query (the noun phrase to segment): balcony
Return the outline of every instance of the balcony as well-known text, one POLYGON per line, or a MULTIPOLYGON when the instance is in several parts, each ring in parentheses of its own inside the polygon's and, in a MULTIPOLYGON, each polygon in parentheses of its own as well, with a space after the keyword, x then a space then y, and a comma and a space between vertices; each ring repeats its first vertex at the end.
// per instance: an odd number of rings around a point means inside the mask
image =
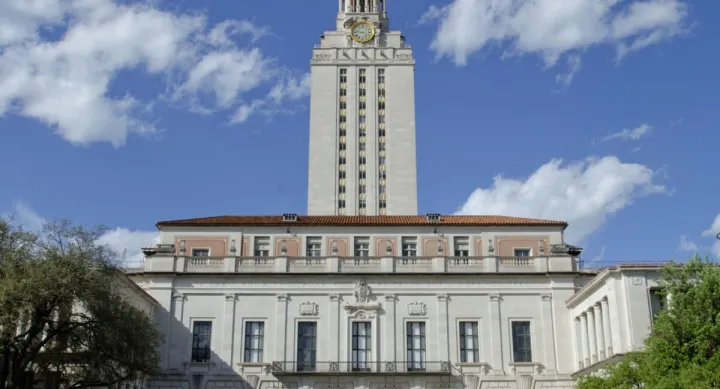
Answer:
POLYGON ((325 273, 368 274, 463 274, 522 273, 575 272, 579 267, 577 259, 569 255, 529 256, 517 256, 447 257, 443 256, 429 257, 395 257, 391 256, 381 257, 341 257, 335 256, 321 257, 317 256, 299 257, 278 256, 274 257, 196 257, 174 256, 170 254, 158 254, 145 258, 144 271, 152 273, 237 273, 241 274, 266 273, 320 274, 325 273))
POLYGON ((301 375, 399 375, 453 375, 453 367, 449 361, 441 362, 337 362, 308 362, 282 361, 272 363, 271 370, 272 374, 276 376, 301 375))

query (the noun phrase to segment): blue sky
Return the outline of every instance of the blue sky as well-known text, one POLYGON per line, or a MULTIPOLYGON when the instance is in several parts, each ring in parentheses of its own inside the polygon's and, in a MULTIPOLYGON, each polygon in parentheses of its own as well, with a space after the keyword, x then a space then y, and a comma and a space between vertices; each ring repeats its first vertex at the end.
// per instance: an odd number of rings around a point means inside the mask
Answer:
MULTIPOLYGON (((387 0, 393 29, 403 30, 416 55, 417 150, 420 212, 505 214, 568 220, 568 240, 586 247, 585 260, 609 263, 682 259, 692 251, 720 254, 714 235, 720 231, 720 180, 715 178, 718 159, 719 44, 720 29, 712 17, 720 12, 720 2, 669 0, 559 0, 491 2, 487 0, 387 0)), ((47 218, 69 218, 86 225, 103 224, 113 227, 105 242, 133 253, 155 235, 154 223, 159 220, 228 214, 305 213, 308 146, 308 72, 311 49, 323 31, 334 28, 337 0, 195 1, 41 0, 35 9, 25 0, 8 0, 0 4, 0 118, 0 213, 13 214, 29 227, 47 218)))

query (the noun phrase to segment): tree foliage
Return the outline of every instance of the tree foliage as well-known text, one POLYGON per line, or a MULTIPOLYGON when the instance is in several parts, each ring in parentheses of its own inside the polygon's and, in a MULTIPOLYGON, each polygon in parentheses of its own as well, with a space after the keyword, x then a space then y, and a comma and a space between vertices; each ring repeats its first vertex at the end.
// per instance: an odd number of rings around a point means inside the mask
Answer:
POLYGON ((157 349, 162 338, 149 315, 133 305, 126 292, 129 286, 120 268, 113 263, 114 252, 96 242, 105 230, 101 228, 87 229, 65 221, 47 223, 41 233, 27 232, 13 225, 11 220, 0 218, 0 389, 19 389, 40 384, 50 378, 61 388, 81 388, 91 386, 103 386, 112 387, 157 372, 158 360, 157 349))
POLYGON ((608 389, 612 388, 629 389, 639 388, 648 389, 683 389, 687 388, 700 389, 720 388, 720 267, 712 261, 695 256, 684 265, 671 264, 663 268, 663 277, 660 283, 663 294, 670 297, 669 309, 662 312, 654 321, 651 334, 645 341, 645 350, 628 356, 625 360, 610 367, 601 376, 581 378, 578 385, 578 389, 608 389))

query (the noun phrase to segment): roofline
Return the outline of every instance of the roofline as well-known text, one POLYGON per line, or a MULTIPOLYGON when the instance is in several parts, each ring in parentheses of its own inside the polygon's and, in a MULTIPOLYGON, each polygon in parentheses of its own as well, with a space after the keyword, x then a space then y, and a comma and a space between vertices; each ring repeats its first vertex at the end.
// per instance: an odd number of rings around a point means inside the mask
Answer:
MULTIPOLYGON (((444 220, 440 222, 427 221, 424 223, 416 223, 412 224, 397 222, 399 223, 389 223, 375 224, 364 222, 352 222, 352 218, 361 218, 365 219, 372 216, 346 216, 324 215, 297 215, 300 217, 339 217, 348 218, 350 222, 338 223, 310 223, 306 224, 301 221, 283 221, 281 218, 278 222, 256 223, 227 223, 199 222, 195 224, 187 223, 188 220, 230 217, 282 218, 283 215, 225 215, 221 216, 215 216, 185 219, 162 221, 157 222, 155 225, 159 230, 163 227, 281 227, 290 226, 315 227, 323 226, 321 227, 343 227, 347 226, 364 227, 422 226, 479 227, 515 227, 519 226, 536 227, 562 227, 563 232, 568 226, 568 222, 542 219, 534 219, 545 223, 525 223, 521 222, 497 223, 455 223, 444 220)), ((423 217, 423 215, 390 215, 388 216, 377 216, 380 217, 423 217)), ((494 216, 503 217, 503 215, 440 215, 441 217, 456 216, 494 216)), ((524 219, 521 217, 513 217, 513 218, 524 219)))
POLYGON ((620 264, 607 267, 599 271, 595 277, 586 285, 580 289, 568 299, 565 301, 566 307, 569 307, 586 294, 601 282, 608 278, 611 273, 619 273, 623 271, 636 271, 659 270, 668 264, 658 264, 638 263, 636 264, 620 264))
POLYGON ((141 293, 145 298, 149 299, 152 304, 156 307, 161 307, 161 303, 157 300, 130 278, 131 275, 140 275, 143 273, 133 273, 121 271, 118 272, 123 279, 125 283, 130 284, 132 288, 141 293))

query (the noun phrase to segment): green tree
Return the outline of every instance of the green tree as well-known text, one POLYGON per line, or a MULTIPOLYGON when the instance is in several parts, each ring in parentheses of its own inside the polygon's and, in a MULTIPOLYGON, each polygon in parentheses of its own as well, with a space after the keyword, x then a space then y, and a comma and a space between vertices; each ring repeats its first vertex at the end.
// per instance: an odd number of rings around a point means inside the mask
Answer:
POLYGON ((112 260, 117 257, 109 248, 98 244, 98 240, 105 228, 86 229, 65 221, 47 223, 41 233, 27 232, 16 226, 8 219, 0 218, 0 389, 21 389, 44 383, 49 379, 61 388, 81 388, 91 386, 113 387, 157 373, 159 360, 157 352, 161 337, 152 320, 147 314, 134 306, 126 293, 128 285, 121 270, 112 260))
POLYGON ((663 268, 663 277, 660 283, 662 293, 670 298, 669 309, 664 311, 654 320, 652 332, 645 342, 645 347, 643 351, 631 354, 625 360, 610 367, 600 376, 582 378, 578 384, 578 389, 629 389, 633 388, 654 389, 713 389, 720 388, 720 268, 713 261, 696 256, 683 265, 671 264, 663 268))

